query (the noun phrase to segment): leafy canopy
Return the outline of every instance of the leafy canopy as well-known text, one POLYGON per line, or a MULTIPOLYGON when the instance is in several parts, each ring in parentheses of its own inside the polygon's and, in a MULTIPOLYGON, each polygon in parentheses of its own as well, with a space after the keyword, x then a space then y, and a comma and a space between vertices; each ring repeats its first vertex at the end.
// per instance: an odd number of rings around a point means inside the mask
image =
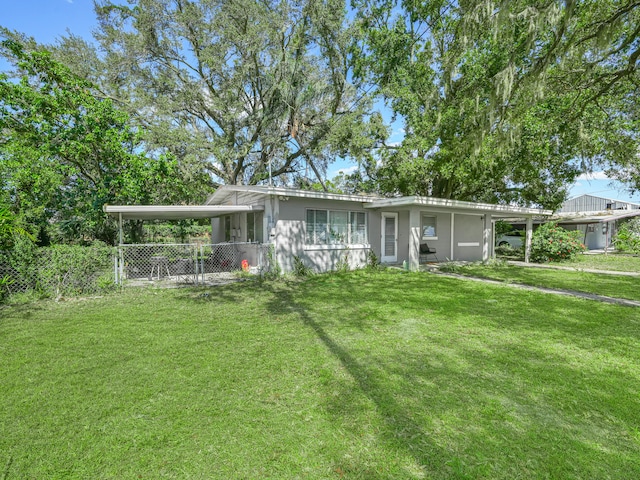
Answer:
POLYGON ((270 176, 283 183, 306 182, 314 177, 322 181, 324 168, 338 156, 366 157, 377 137, 386 134, 379 115, 369 115, 370 101, 352 82, 350 48, 352 36, 346 22, 344 0, 307 0, 300 2, 241 0, 133 0, 125 6, 109 1, 98 1, 96 9, 100 23, 96 48, 75 37, 65 38, 57 53, 77 71, 99 83, 105 94, 123 105, 143 130, 145 146, 149 149, 171 152, 182 164, 197 172, 206 172, 217 181, 228 184, 254 184, 267 182, 270 176))
POLYGON ((176 161, 168 157, 149 158, 141 151, 138 133, 130 127, 128 115, 116 108, 111 100, 98 97, 94 85, 80 78, 52 57, 49 51, 32 48, 28 42, 20 41, 19 36, 5 33, 5 38, 0 43, 0 53, 16 67, 11 77, 7 74, 0 75, 0 177, 3 181, 3 190, 16 212, 35 225, 48 226, 52 218, 60 227, 59 234, 68 239, 96 238, 112 242, 115 238, 115 228, 101 210, 105 203, 150 203, 174 199, 180 193, 182 182, 177 175, 176 161))
POLYGON ((405 124, 406 137, 400 146, 385 149, 382 166, 375 174, 381 189, 390 193, 434 195, 449 198, 534 204, 554 208, 565 199, 565 187, 581 173, 598 167, 629 184, 630 189, 639 188, 637 104, 640 6, 634 2, 579 0, 554 1, 516 0, 507 2, 438 0, 427 2, 376 0, 353 0, 358 13, 360 60, 356 72, 361 80, 371 82, 405 124))

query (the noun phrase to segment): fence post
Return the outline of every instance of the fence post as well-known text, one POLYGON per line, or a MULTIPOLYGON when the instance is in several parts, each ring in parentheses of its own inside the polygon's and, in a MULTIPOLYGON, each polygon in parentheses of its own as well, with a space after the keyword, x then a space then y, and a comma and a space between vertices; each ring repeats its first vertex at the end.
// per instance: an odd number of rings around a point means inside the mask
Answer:
POLYGON ((117 286, 121 283, 119 281, 118 268, 118 262, 117 249, 114 253, 113 257, 114 263, 114 282, 117 286))
POLYGON ((205 271, 204 250, 204 244, 200 245, 200 251, 201 273, 201 282, 204 287, 205 284, 205 275, 206 271, 205 271))
POLYGON ((195 286, 199 285, 199 271, 198 260, 199 246, 197 243, 193 245, 194 264, 195 284, 195 286))
POLYGON ((119 265, 119 277, 120 285, 123 285, 124 269, 124 253, 122 245, 119 245, 118 249, 119 265))

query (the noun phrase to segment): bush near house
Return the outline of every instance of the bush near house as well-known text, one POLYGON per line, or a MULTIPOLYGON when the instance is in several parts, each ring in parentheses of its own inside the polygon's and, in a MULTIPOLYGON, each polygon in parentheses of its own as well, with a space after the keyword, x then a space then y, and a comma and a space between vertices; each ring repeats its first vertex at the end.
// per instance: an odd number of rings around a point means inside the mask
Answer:
POLYGON ((559 226, 555 223, 542 224, 533 234, 532 239, 530 259, 534 262, 539 263, 568 260, 573 258, 587 249, 581 241, 582 235, 581 231, 568 231, 559 226))
POLYGON ((617 250, 636 254, 640 254, 640 217, 636 217, 625 222, 619 226, 617 233, 613 239, 613 242, 617 250))

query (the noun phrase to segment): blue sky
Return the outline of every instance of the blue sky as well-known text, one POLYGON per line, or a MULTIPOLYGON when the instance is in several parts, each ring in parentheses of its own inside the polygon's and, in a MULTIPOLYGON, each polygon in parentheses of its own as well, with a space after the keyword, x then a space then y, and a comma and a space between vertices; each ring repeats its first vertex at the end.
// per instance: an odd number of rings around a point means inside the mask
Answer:
MULTIPOLYGON (((0 25, 33 36, 39 43, 53 43, 68 31, 79 36, 90 39, 92 30, 96 27, 96 21, 94 13, 92 0, 0 0, 0 10, 3 14, 0 18, 0 25)), ((630 196, 620 184, 613 183, 600 172, 595 172, 593 175, 580 177, 571 189, 570 195, 574 196, 586 193, 640 203, 640 193, 630 196)), ((340 171, 348 171, 353 167, 350 163, 342 161, 329 166, 328 177, 333 177, 340 171)), ((392 127, 392 136, 388 142, 396 142, 402 140, 402 126, 396 123, 392 127)), ((389 114, 384 116, 389 119, 389 114)))

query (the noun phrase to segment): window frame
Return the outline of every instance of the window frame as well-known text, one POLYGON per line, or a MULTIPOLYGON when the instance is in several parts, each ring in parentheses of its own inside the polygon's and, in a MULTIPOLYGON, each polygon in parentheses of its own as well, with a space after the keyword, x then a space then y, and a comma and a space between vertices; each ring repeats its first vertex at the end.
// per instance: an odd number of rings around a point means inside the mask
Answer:
MULTIPOLYGON (((342 209, 306 208, 305 213, 305 245, 341 246, 342 245, 369 245, 368 230, 368 217, 367 212, 342 209), (332 227, 332 219, 342 217, 343 219, 346 213, 346 223, 339 225, 347 230, 345 232, 339 231, 336 233, 332 227), (323 212, 326 220, 319 223, 324 226, 324 230, 317 229, 317 212, 323 212), (314 227, 312 232, 310 232, 310 214, 312 214, 314 227), (354 241, 354 237, 359 237, 364 235, 364 241, 354 241), (359 215, 364 215, 364 223, 358 223, 359 215), (335 238, 343 235, 346 237, 341 240, 335 238), (362 231, 358 231, 358 226, 363 227, 362 231), (326 241, 320 241, 323 236, 326 241)), ((337 225, 334 221, 333 226, 337 225)))
POLYGON ((226 242, 230 242, 231 240, 232 220, 231 215, 225 215, 221 218, 223 218, 224 234, 224 241, 226 242))
POLYGON ((246 237, 248 242, 262 243, 264 242, 263 227, 263 212, 255 211, 257 212, 247 212, 246 217, 246 237), (253 238, 251 238, 251 233, 253 230, 253 238))
POLYGON ((438 240, 438 223, 437 219, 438 219, 437 215, 429 213, 421 213, 421 240, 438 240), (434 235, 429 236, 425 234, 425 229, 432 225, 426 225, 425 218, 433 218, 433 231, 434 235))

